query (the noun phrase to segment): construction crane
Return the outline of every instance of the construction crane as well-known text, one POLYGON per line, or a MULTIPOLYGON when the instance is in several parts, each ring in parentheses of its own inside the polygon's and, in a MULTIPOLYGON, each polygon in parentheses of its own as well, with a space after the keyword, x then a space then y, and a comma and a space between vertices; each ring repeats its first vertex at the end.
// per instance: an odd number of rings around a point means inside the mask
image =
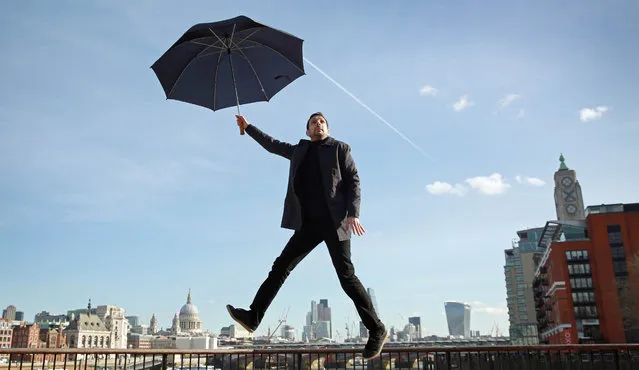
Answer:
POLYGON ((348 316, 347 315, 345 323, 346 337, 346 341, 349 341, 352 337, 352 327, 349 327, 349 321, 350 317, 348 316))
POLYGON ((491 327, 490 335, 495 337, 499 337, 500 334, 499 327, 496 321, 494 321, 493 324, 492 329, 491 327))
POLYGON ((278 323, 274 330, 268 335, 267 340, 268 341, 270 342, 271 338, 272 338, 283 323, 285 323, 290 309, 290 304, 287 309, 284 311, 282 315, 278 321, 278 323))

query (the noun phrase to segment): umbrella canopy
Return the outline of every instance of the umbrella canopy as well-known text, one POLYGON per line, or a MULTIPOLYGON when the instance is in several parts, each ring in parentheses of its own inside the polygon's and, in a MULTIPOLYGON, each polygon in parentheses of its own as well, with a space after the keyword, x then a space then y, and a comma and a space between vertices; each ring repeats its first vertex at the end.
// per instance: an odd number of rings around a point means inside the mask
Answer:
POLYGON ((196 24, 184 33, 151 67, 162 85, 167 99, 177 100, 209 108, 215 111, 226 107, 237 106, 239 111, 239 105, 261 101, 268 101, 277 93, 296 79, 305 74, 303 62, 302 46, 303 40, 287 33, 256 22, 245 16, 239 16, 234 18, 212 23, 196 24))

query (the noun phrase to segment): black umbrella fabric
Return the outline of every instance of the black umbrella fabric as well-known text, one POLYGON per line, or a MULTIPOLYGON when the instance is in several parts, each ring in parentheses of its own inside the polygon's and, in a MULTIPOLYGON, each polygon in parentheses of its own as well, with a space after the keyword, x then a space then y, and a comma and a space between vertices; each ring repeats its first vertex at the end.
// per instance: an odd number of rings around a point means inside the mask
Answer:
POLYGON ((188 30, 151 66, 163 88, 167 99, 177 100, 216 110, 237 105, 239 115, 239 105, 269 100, 286 86, 305 74, 303 62, 302 40, 290 34, 259 23, 245 16, 240 16, 217 22, 196 24, 188 30))

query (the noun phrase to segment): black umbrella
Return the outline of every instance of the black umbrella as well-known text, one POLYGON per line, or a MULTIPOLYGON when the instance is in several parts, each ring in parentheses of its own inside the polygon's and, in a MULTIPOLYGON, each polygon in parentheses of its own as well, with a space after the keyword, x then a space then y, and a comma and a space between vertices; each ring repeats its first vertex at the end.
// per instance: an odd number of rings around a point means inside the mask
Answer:
POLYGON ((159 58, 151 67, 159 80, 168 99, 178 100, 216 110, 236 105, 239 113, 239 105, 270 100, 274 95, 296 79, 305 74, 303 62, 302 47, 303 40, 287 33, 256 22, 245 16, 239 16, 234 18, 212 23, 203 23, 194 25, 159 58))

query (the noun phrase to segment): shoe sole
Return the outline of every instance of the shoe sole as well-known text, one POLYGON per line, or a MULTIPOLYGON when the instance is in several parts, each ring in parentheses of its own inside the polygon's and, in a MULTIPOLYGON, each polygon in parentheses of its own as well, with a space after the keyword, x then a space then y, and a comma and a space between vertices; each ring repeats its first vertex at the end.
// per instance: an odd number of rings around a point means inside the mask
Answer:
POLYGON ((233 320, 240 325, 250 333, 254 333, 254 330, 247 326, 240 320, 236 317, 234 315, 231 310, 231 309, 230 305, 226 305, 227 311, 233 320))
POLYGON ((376 354, 370 357, 363 357, 363 359, 368 360, 374 359, 378 357, 381 353, 385 344, 389 341, 389 338, 387 337, 386 336, 382 344, 376 354))

